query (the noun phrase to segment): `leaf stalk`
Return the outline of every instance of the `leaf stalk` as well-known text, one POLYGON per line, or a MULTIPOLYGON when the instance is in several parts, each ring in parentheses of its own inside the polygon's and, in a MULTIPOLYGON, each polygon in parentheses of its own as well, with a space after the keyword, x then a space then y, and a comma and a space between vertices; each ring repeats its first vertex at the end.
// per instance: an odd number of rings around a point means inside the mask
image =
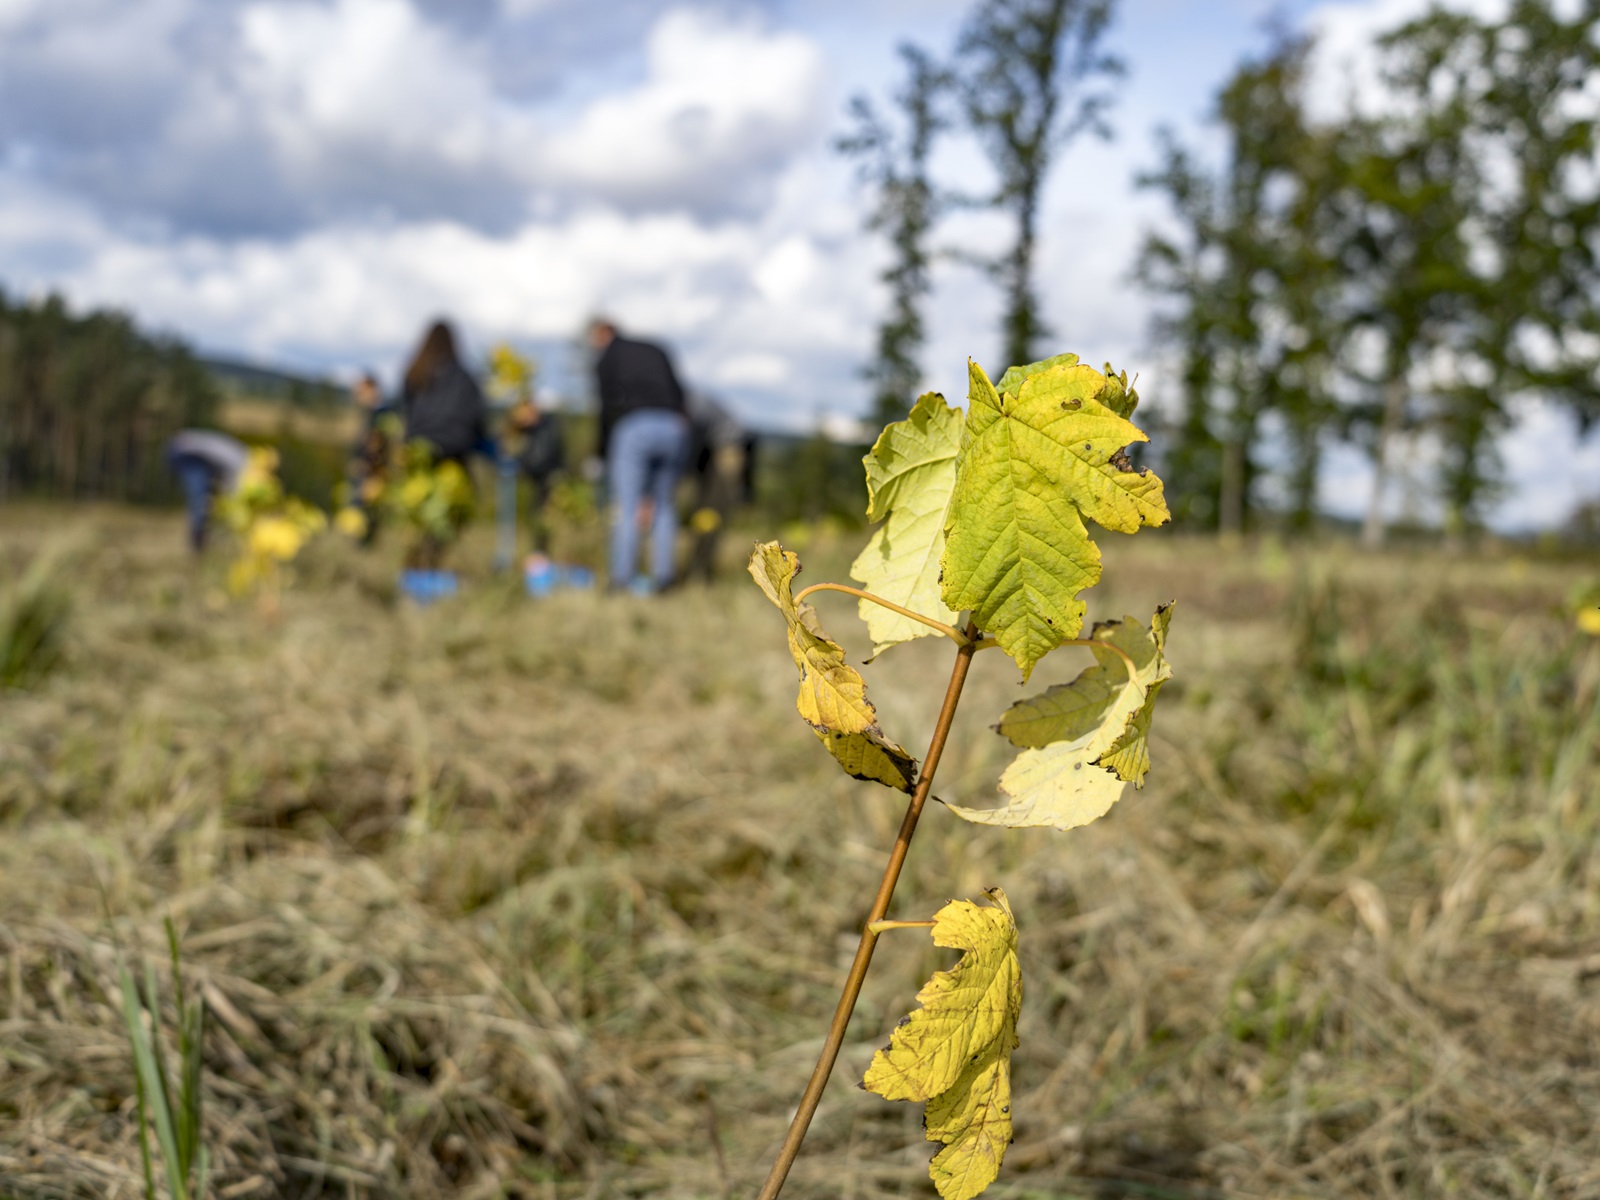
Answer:
POLYGON ((957 628, 868 592, 846 585, 829 582, 822 582, 803 589, 793 597, 796 604, 802 603, 808 595, 821 591, 834 591, 849 594, 870 602, 936 630, 953 641, 959 647, 970 645, 973 639, 957 628))

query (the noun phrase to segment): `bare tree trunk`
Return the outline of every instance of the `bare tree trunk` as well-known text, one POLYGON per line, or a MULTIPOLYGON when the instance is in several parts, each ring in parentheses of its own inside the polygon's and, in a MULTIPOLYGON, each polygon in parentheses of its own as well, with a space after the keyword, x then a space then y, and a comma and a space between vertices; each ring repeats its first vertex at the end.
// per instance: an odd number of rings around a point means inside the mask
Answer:
POLYGON ((1242 535, 1244 516, 1244 444, 1236 436, 1223 443, 1219 503, 1219 532, 1225 538, 1235 538, 1242 535))
POLYGON ((1407 386, 1404 373, 1392 375, 1386 386, 1385 405, 1374 453, 1374 476, 1370 500, 1361 535, 1361 544, 1369 549, 1381 546, 1385 538, 1386 524, 1383 510, 1388 479, 1389 457, 1402 420, 1407 392, 1407 386))

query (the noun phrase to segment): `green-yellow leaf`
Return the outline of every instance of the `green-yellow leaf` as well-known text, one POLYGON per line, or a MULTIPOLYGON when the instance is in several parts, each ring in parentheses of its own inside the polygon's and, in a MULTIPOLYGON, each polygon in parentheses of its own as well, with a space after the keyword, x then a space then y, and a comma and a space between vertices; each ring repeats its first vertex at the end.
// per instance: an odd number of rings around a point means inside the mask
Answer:
POLYGON ((1172 605, 1158 609, 1148 630, 1132 617, 1095 626, 1091 639, 1097 662, 1072 681, 1011 706, 997 729, 1025 751, 1003 773, 999 786, 1008 803, 993 809, 974 809, 948 803, 954 813, 975 823, 1014 827, 1049 826, 1068 830, 1102 817, 1121 795, 1127 781, 1140 787, 1149 768, 1148 737, 1155 696, 1172 671, 1163 654, 1172 605))
POLYGON ((966 820, 976 823, 1016 828, 1046 826, 1064 830, 1088 824, 1104 815, 1121 795, 1126 783, 1111 771, 1094 764, 1095 757, 1081 741, 1052 743, 1040 749, 1025 749, 1001 776, 999 788, 1009 799, 1005 805, 991 809, 973 809, 949 803, 949 809, 966 820))
POLYGON ((927 1139, 944 1144, 930 1165, 930 1176, 943 1200, 973 1200, 995 1179, 1012 1135, 1010 1057, 1018 1042, 1016 1030, 1022 1000, 1016 926, 1003 890, 989 889, 993 908, 962 900, 948 902, 934 917, 934 944, 966 951, 953 969, 935 973, 917 995, 920 1006, 894 1030, 889 1046, 875 1054, 862 1085, 887 1099, 926 1101, 924 1122, 927 1139))
POLYGON ((801 675, 796 708, 847 773, 909 793, 916 778, 916 762, 905 750, 882 734, 874 707, 866 696, 864 679, 845 661, 844 650, 824 634, 810 605, 795 603, 792 584, 800 569, 797 556, 773 542, 757 544, 749 563, 750 574, 786 619, 789 648, 801 675))
POLYGON ((1097 764, 1110 770, 1120 779, 1134 784, 1136 788, 1141 788, 1150 767, 1148 740, 1155 701, 1162 685, 1158 682, 1149 687, 1143 702, 1129 721, 1121 737, 1095 760, 1097 764))
POLYGON ((1139 402, 1138 394, 1129 384, 1127 372, 1116 373, 1110 363, 1105 363, 1104 374, 1107 380, 1107 388, 1100 400, 1118 415, 1126 419, 1131 417, 1139 402))
POLYGON ((1080 632, 1085 609, 1077 595, 1100 579, 1100 555, 1083 522, 1086 516, 1109 530, 1128 533, 1169 520, 1161 482, 1151 471, 1134 471, 1123 452, 1131 443, 1149 440, 1118 411, 1131 411, 1130 395, 1120 380, 1063 357, 1006 373, 1016 392, 998 392, 979 366, 970 363, 969 407, 962 451, 947 518, 941 598, 950 610, 970 610, 979 628, 993 635, 1027 676, 1040 658, 1080 632))
MULTIPOLYGON (((907 419, 887 426, 865 458, 870 521, 884 521, 851 567, 851 573, 869 592, 947 624, 957 617, 941 600, 939 577, 945 541, 945 516, 956 475, 963 415, 934 392, 920 397, 907 419)), ((860 601, 859 610, 873 640, 875 655, 896 644, 938 631, 868 601, 860 601)))
POLYGON ((1001 395, 1015 397, 1018 393, 1023 382, 1034 375, 1061 366, 1072 366, 1079 362, 1078 355, 1068 352, 1030 364, 1009 366, 994 386, 1001 395))
POLYGON ((1141 788, 1150 767, 1148 740, 1156 698, 1164 682, 1171 677, 1172 671, 1165 658, 1165 643, 1173 606, 1169 604, 1157 609, 1150 628, 1149 641, 1153 643, 1154 653, 1150 667, 1141 667, 1141 679, 1147 689, 1143 702, 1127 723, 1121 735, 1096 761, 1098 765, 1108 768, 1120 778, 1141 788))

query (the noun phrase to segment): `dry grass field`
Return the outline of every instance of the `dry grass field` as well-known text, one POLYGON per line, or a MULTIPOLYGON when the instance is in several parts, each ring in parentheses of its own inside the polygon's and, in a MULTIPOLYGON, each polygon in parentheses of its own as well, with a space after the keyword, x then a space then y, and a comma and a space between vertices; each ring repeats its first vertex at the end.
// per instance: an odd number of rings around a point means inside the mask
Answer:
MULTIPOLYGON (((420 612, 394 598, 395 555, 316 545, 274 620, 219 595, 220 564, 188 564, 172 513, 0 509, 0 616, 69 596, 60 663, 24 687, 0 691, 0 1197, 132 1197, 141 1193, 132 1064, 116 1001, 117 962, 161 959, 163 916, 178 924, 189 978, 209 1001, 205 1122, 217 1197, 710 1197, 755 1191, 809 1070, 902 807, 898 795, 844 778, 797 719, 780 619, 743 575, 656 601, 571 594, 533 603, 502 582, 474 575, 460 598, 420 612)), ((1074 834, 975 828, 930 805, 894 909, 909 918, 995 883, 1007 889, 1021 925, 1025 1001, 1016 1069, 1017 1136, 993 1197, 1596 1197, 1600 1185, 1600 640, 1578 632, 1563 601, 1599 564, 1253 545, 1236 549, 1151 534, 1108 538, 1107 584, 1090 595, 1091 616, 1119 616, 1178 601, 1148 787, 1074 834)), ((851 1086, 927 973, 953 958, 913 931, 886 936, 835 1078, 786 1196, 931 1196, 918 1111, 851 1086)), ((970 803, 989 793, 1010 749, 988 728, 1020 689, 1003 655, 980 655, 935 793, 970 803)), ((920 754, 948 672, 948 646, 935 638, 893 650, 867 672, 886 729, 920 754)), ((843 577, 854 543, 819 533, 800 546, 809 582, 843 577)), ((847 598, 820 597, 823 620, 862 658, 867 646, 847 598)), ((1070 677, 1083 663, 1067 648, 1039 669, 1036 685, 1070 677)), ((458 557, 486 563, 486 540, 458 557)))

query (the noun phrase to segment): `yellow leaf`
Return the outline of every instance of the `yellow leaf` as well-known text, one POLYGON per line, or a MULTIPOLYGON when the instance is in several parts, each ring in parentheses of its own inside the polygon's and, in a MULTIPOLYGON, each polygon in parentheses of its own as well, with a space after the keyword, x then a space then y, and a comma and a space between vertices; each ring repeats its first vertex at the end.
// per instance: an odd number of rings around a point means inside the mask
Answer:
POLYGON ((304 543, 306 536, 305 532, 290 519, 282 516, 262 516, 255 521, 249 533, 249 549, 252 554, 260 557, 288 561, 296 556, 304 543))
POLYGON ((916 778, 916 762, 905 750, 884 735, 878 725, 875 708, 866 697, 864 679, 845 660, 843 649, 824 634, 810 605, 794 602, 792 584, 800 569, 797 556, 773 542, 757 544, 749 563, 749 573, 786 619, 790 652, 801 673, 797 709, 847 773, 909 793, 916 778))
MULTIPOLYGON (((851 567, 851 575, 876 595, 947 624, 955 623, 958 615, 943 604, 940 592, 940 565, 945 542, 945 518, 956 475, 963 416, 935 392, 921 396, 907 419, 887 426, 864 459, 869 497, 868 520, 883 522, 851 567)), ((893 645, 938 632, 932 628, 863 599, 858 609, 872 636, 875 655, 893 645)))
POLYGON ((1579 611, 1576 617, 1577 627, 1582 631, 1595 636, 1600 636, 1600 608, 1586 608, 1579 611))
POLYGON ((1098 661, 1073 680, 1011 706, 997 730, 1025 751, 1005 770, 998 786, 1009 801, 996 809, 973 809, 946 802, 951 811, 971 822, 1009 827, 1051 826, 1064 830, 1087 824, 1103 816, 1120 797, 1127 781, 1140 788, 1149 769, 1148 738, 1155 697, 1172 672, 1163 654, 1173 606, 1158 608, 1148 630, 1132 617, 1095 626, 1090 639, 1107 647, 1090 647, 1098 661))
POLYGON ((981 907, 965 899, 948 902, 935 916, 932 934, 935 945, 967 951, 952 970, 936 972, 916 996, 922 1007, 903 1019, 891 1036, 890 1045, 873 1056, 862 1086, 886 1098, 926 1102, 924 1122, 927 1139, 944 1144, 930 1165, 930 1176, 943 1200, 972 1200, 995 1179, 1012 1135, 1010 1056, 1018 1041, 1016 1030, 1022 997, 1016 926, 1004 892, 998 888, 987 890, 994 907, 981 907))
POLYGON ((365 536, 368 528, 368 518, 362 510, 353 506, 340 509, 335 518, 335 524, 340 533, 354 539, 359 539, 365 536))

